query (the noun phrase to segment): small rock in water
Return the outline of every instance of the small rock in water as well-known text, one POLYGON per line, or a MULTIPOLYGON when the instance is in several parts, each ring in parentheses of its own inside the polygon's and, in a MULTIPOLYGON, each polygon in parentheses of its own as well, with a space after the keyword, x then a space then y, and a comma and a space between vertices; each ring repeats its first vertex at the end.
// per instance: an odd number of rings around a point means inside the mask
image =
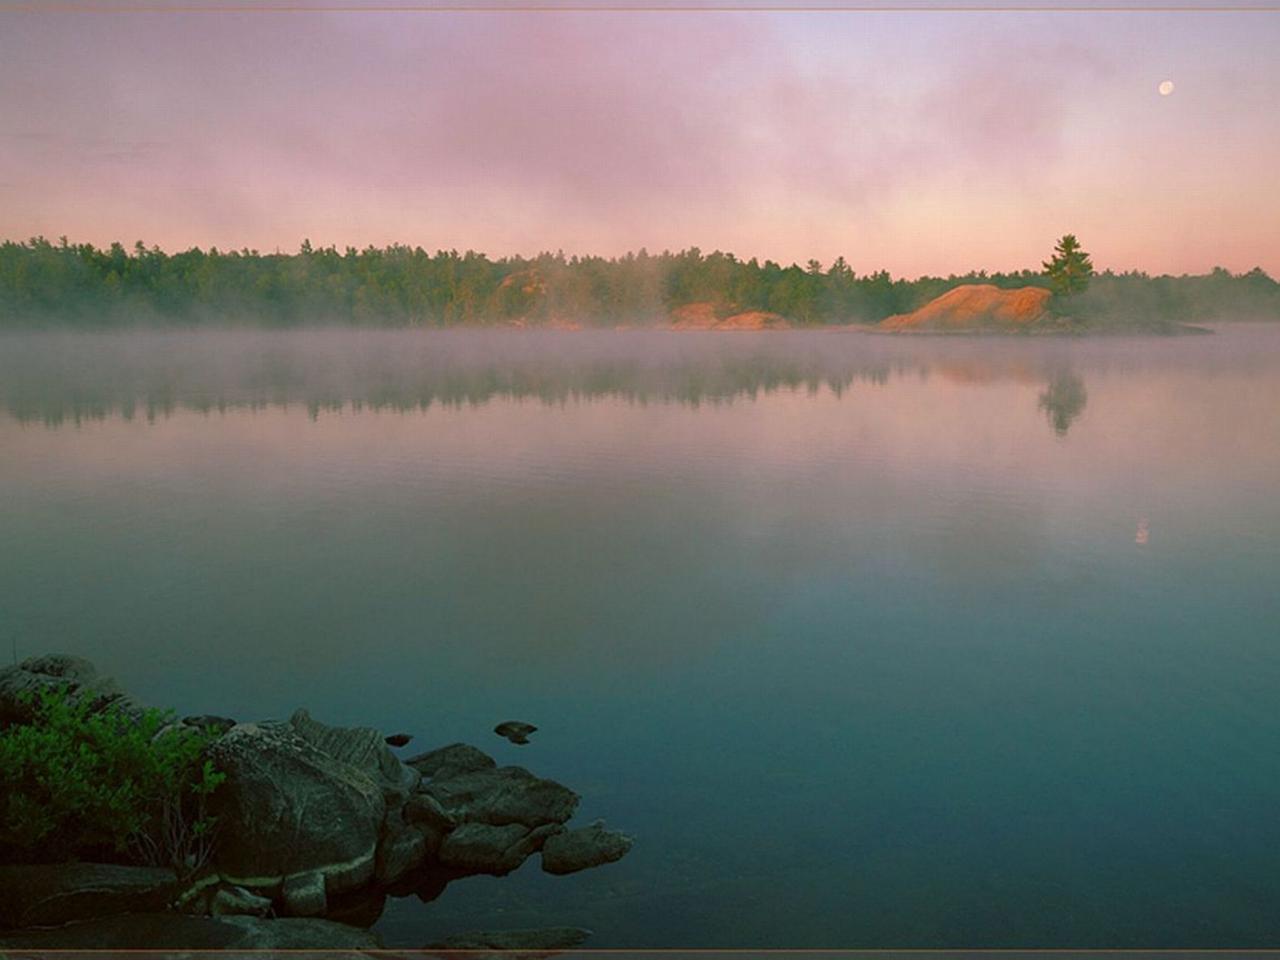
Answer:
POLYGON ((538 729, 536 726, 520 721, 504 721, 494 728, 495 733, 507 739, 512 743, 518 745, 525 745, 529 742, 528 737, 538 729))
POLYGON ((603 822, 598 820, 587 827, 568 831, 549 838, 542 849, 542 868, 548 873, 560 875, 572 873, 621 859, 632 847, 634 839, 618 831, 606 829, 603 822))
POLYGON ((406 746, 413 738, 411 734, 398 733, 385 737, 385 741, 389 746, 398 748, 406 746))

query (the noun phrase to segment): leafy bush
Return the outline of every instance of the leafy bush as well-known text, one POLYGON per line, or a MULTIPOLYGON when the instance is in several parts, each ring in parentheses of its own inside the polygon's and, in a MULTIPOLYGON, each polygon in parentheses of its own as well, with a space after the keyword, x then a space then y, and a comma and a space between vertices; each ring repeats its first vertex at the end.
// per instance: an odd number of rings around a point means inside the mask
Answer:
POLYGON ((55 861, 77 856, 105 858, 173 867, 181 874, 193 873, 207 861, 212 851, 215 823, 206 810, 207 799, 225 778, 203 755, 214 734, 174 724, 172 712, 150 709, 135 715, 114 704, 96 712, 89 699, 72 697, 66 689, 46 691, 29 701, 35 709, 32 721, 0 730, 0 860, 55 861))

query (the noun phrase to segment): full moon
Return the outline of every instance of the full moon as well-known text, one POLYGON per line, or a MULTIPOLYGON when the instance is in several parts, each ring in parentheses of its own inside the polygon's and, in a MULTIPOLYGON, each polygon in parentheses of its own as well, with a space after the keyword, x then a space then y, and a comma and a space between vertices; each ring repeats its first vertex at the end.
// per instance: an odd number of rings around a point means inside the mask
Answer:
POLYGON ((1169 96, 1174 90, 1174 83, 1170 80, 1164 80, 1158 84, 1158 91, 1161 96, 1169 96))

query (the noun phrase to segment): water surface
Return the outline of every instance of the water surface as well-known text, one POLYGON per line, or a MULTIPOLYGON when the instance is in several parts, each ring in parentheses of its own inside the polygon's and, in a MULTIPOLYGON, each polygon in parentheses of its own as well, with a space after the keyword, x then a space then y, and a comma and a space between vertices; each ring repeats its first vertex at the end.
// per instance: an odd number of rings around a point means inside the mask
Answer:
POLYGON ((1280 328, 1225 325, 1213 338, 1081 340, 898 339, 839 333, 209 332, 0 336, 0 643, 18 656, 55 649, 88 656, 150 702, 253 719, 308 706, 319 719, 417 733, 416 748, 465 739, 579 790, 582 823, 601 816, 638 837, 624 862, 563 879, 542 875, 535 859, 511 877, 456 882, 437 901, 391 900, 378 926, 390 946, 414 946, 465 929, 570 924, 594 929, 593 946, 1280 946, 1280 496, 1280 328), (533 744, 518 749, 488 732, 509 716, 539 724, 533 744))

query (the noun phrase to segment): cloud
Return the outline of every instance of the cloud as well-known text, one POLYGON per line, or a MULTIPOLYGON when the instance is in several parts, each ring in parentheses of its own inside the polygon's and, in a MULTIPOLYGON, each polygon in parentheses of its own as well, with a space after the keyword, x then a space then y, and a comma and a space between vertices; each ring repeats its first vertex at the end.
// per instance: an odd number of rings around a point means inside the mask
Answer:
MULTIPOLYGON (((981 260, 1024 262, 1027 236, 1051 236, 1062 220, 1106 224, 1109 211, 1080 187, 1084 171, 1143 183, 1142 172, 1108 167, 1137 164, 1132 124, 1098 125, 1120 101, 1115 49, 1131 61, 1137 54, 1080 19, 728 14, 327 14, 4 16, 0 38, 0 179, 25 188, 0 211, 0 235, 144 236, 164 245, 294 246, 300 239, 358 245, 399 241, 504 253, 549 248, 597 252, 694 244, 786 259, 849 253, 904 271, 967 269, 981 260), (985 222, 990 234, 971 262, 942 262, 948 244, 937 242, 922 261, 924 233, 985 222)), ((1236 127, 1243 141, 1275 144, 1275 120, 1236 127)), ((1201 145, 1167 161, 1194 178, 1201 145)), ((1146 20, 1142 25, 1139 51, 1157 43, 1146 20)), ((1131 203, 1151 204, 1140 188, 1131 203)))

